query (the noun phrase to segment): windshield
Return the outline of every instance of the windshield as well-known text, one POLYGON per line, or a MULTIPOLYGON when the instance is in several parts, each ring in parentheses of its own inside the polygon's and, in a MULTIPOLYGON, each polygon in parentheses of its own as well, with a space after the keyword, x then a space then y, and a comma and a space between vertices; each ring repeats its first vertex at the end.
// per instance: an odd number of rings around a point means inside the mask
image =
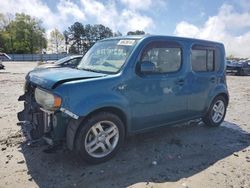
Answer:
POLYGON ((115 73, 119 71, 132 51, 137 41, 138 40, 130 39, 124 39, 120 40, 116 39, 118 40, 111 40, 99 42, 97 43, 86 53, 78 66, 78 69, 82 69, 96 72, 115 73))

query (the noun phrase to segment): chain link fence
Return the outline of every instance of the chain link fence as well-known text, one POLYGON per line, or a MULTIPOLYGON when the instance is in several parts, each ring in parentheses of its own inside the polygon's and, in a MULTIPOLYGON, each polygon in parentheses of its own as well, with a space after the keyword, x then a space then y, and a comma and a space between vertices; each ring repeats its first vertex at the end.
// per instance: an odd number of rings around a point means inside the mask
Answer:
POLYGON ((72 54, 8 54, 8 56, 12 59, 4 58, 3 56, 2 61, 44 61, 57 60, 70 55, 72 54))

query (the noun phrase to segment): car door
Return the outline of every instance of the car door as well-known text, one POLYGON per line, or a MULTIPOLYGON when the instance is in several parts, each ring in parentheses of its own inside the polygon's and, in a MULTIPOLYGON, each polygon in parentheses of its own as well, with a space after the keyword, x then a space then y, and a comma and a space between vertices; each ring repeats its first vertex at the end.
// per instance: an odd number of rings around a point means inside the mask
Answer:
POLYGON ((193 45, 191 52, 191 56, 190 61, 191 69, 189 77, 190 89, 190 94, 188 98, 188 111, 189 115, 193 117, 197 117, 202 116, 206 107, 206 103, 208 98, 211 91, 216 87, 218 79, 217 71, 219 67, 218 58, 218 53, 219 53, 217 49, 212 47, 199 45, 193 45))
POLYGON ((184 70, 183 57, 183 50, 181 45, 175 42, 161 41, 156 42, 152 42, 145 46, 139 58, 139 62, 137 64, 136 76, 130 82, 128 88, 129 101, 131 102, 132 124, 133 124, 132 129, 137 130, 145 129, 151 127, 155 127, 184 119, 187 111, 187 102, 186 83, 185 78, 186 74, 184 70), (146 74, 140 72, 140 64, 146 61, 153 63, 156 69, 154 72, 146 74))

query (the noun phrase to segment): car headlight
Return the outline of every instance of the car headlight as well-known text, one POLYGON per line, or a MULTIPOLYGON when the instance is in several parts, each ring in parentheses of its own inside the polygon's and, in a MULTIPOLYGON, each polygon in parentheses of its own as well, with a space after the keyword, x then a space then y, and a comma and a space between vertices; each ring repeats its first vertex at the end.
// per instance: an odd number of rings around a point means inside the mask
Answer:
POLYGON ((49 110, 54 110, 58 109, 61 105, 61 98, 58 96, 52 94, 48 92, 38 88, 36 88, 35 91, 35 98, 36 102, 44 108, 44 109, 49 110))

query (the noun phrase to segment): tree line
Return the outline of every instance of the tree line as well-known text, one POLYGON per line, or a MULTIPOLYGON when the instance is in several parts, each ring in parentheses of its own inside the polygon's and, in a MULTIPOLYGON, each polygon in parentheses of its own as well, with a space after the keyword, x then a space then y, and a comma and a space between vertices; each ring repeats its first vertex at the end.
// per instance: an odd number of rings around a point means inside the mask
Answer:
MULTIPOLYGON (((97 41, 102 39, 111 37, 122 36, 122 33, 118 31, 114 32, 108 27, 101 24, 93 24, 95 25, 87 24, 83 24, 79 22, 76 22, 70 26, 64 31, 62 33, 57 29, 52 30, 49 35, 49 37, 46 37, 46 30, 42 26, 42 21, 38 19, 32 17, 23 13, 19 14, 18 12, 15 16, 9 15, 5 15, 0 13, 0 52, 24 54, 25 53, 43 53, 46 51, 45 49, 52 51, 54 53, 67 52, 75 54, 83 54, 97 41)), ((127 35, 143 35, 146 33, 143 31, 137 30, 127 32, 127 35)))
POLYGON ((22 13, 23 14, 16 14, 14 18, 11 18, 11 15, 6 16, 2 14, 0 14, 0 52, 11 53, 37 53, 47 46, 47 40, 45 36, 45 30, 42 26, 42 22, 39 20, 28 15, 26 15, 22 13))

